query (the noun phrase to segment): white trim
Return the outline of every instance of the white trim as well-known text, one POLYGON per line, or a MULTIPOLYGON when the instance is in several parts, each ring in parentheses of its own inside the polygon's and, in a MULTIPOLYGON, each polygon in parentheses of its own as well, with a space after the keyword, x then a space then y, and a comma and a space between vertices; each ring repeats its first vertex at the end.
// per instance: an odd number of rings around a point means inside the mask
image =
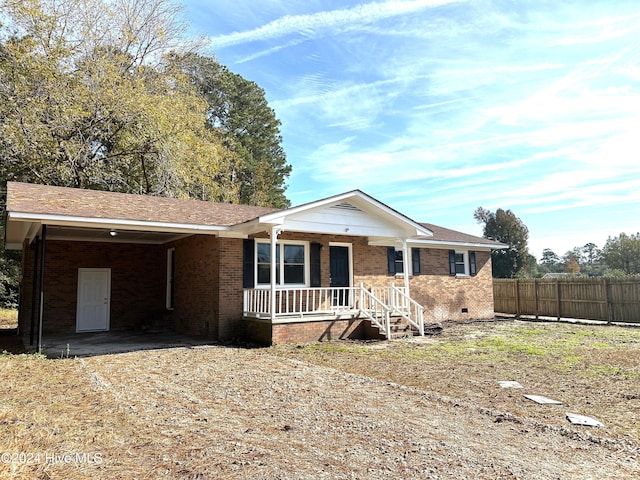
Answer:
POLYGON ((500 250, 509 248, 509 246, 504 244, 491 244, 467 242, 458 242, 438 240, 414 239, 409 239, 408 242, 411 246, 426 248, 439 248, 443 249, 466 248, 473 250, 500 250))
MULTIPOLYGON (((270 262, 271 268, 271 278, 270 283, 258 283, 258 244, 271 245, 271 239, 256 238, 254 248, 254 258, 255 258, 253 271, 254 277, 254 284, 256 289, 269 288, 273 282, 276 288, 297 288, 310 287, 310 242, 298 240, 276 240, 275 247, 279 250, 280 262, 276 267, 278 270, 281 283, 275 283, 273 274, 274 270, 274 262, 270 262), (283 245, 300 245, 304 246, 304 269, 305 283, 297 284, 284 284, 284 254, 283 245)), ((275 256, 270 249, 272 260, 275 260, 275 256)))
POLYGON ((349 275, 349 287, 354 287, 354 280, 353 257, 353 244, 349 242, 329 242, 329 247, 333 246, 344 247, 348 247, 349 275))
MULTIPOLYGON (((463 259, 465 272, 463 273, 457 273, 457 271, 455 277, 470 277, 470 267, 469 250, 455 250, 455 255, 461 254, 463 255, 463 259)), ((456 262, 457 266, 458 262, 456 262)))
MULTIPOLYGON (((407 232, 409 228, 412 232, 411 236, 425 236, 430 237, 434 235, 430 230, 401 213, 359 190, 354 190, 301 205, 265 214, 247 222, 231 227, 235 230, 246 232, 256 231, 265 225, 282 226, 286 227, 288 217, 295 214, 318 208, 323 206, 342 203, 348 199, 354 202, 355 206, 365 211, 367 207, 374 208, 379 212, 367 212, 369 215, 380 216, 380 212, 393 218, 393 223, 403 225, 402 231, 407 232)), ((303 230, 298 226, 294 231, 304 231, 312 233, 316 233, 316 229, 311 228, 303 230)), ((352 231, 348 234, 358 234, 352 231)), ((361 233, 361 235, 367 235, 367 233, 361 233)))
POLYGON ((229 226, 225 226, 190 224, 182 224, 162 222, 155 222, 136 220, 105 218, 95 218, 72 216, 41 214, 36 214, 17 212, 8 212, 7 218, 12 221, 36 221, 42 224, 61 226, 69 226, 93 228, 99 226, 106 229, 113 228, 119 228, 125 230, 137 230, 154 231, 170 233, 190 233, 194 232, 205 233, 232 232, 229 226))
POLYGON ((166 262, 166 290, 165 303, 166 309, 170 311, 174 310, 175 305, 170 301, 174 298, 175 290, 175 248, 173 247, 167 249, 166 262))
POLYGON ((77 283, 76 321, 76 333, 80 333, 96 331, 109 331, 110 327, 110 313, 111 291, 111 268, 78 268, 77 283), (80 303, 83 291, 81 281, 80 283, 81 272, 103 272, 107 273, 106 312, 106 328, 97 330, 79 330, 80 316, 80 303))

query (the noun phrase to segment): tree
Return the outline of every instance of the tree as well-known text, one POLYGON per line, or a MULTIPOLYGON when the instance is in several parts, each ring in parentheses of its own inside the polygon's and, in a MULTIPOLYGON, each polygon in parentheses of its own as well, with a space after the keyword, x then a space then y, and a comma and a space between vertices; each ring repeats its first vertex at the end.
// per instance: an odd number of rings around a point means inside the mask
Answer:
POLYGON ((474 213, 474 217, 478 223, 484 223, 483 237, 509 245, 508 249, 494 250, 492 254, 493 276, 497 278, 513 278, 524 274, 528 257, 528 229, 520 219, 510 210, 497 209, 494 213, 479 206, 474 213))
POLYGON ((609 237, 602 251, 602 258, 609 270, 613 271, 618 270, 627 275, 640 274, 640 233, 628 235, 622 232, 618 237, 609 237))
POLYGON ((212 58, 192 53, 188 54, 171 56, 171 63, 185 73, 198 91, 208 103, 208 123, 211 128, 218 130, 227 136, 225 143, 226 148, 239 154, 242 160, 235 166, 235 173, 240 184, 240 203, 286 208, 290 204, 284 195, 285 183, 292 169, 286 162, 286 156, 281 144, 280 123, 265 99, 265 92, 256 84, 232 72, 212 58))
POLYGON ((544 267, 545 273, 557 273, 561 271, 561 263, 560 259, 557 254, 550 249, 549 248, 545 248, 542 253, 540 264, 544 267))
POLYGON ((574 274, 575 275, 579 273, 581 269, 580 264, 577 259, 573 251, 568 251, 564 258, 564 273, 574 274))
POLYGON ((46 1, 28 0, 24 2, 4 2, 2 12, 10 18, 13 32, 4 32, 0 47, 0 180, 17 180, 58 185, 179 197, 192 197, 228 202, 239 201, 239 183, 234 181, 230 166, 235 156, 224 149, 221 138, 206 127, 207 104, 182 73, 158 62, 179 33, 179 26, 172 17, 175 8, 166 0, 88 0, 46 1), (91 11, 84 10, 90 1, 91 11))

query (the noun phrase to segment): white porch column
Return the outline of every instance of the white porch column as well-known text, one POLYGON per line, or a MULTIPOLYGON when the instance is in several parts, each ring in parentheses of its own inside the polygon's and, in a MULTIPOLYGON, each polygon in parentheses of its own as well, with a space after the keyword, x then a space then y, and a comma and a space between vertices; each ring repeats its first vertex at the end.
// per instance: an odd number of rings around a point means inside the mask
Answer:
POLYGON ((271 260, 270 267, 270 317, 272 321, 275 319, 276 313, 276 274, 278 266, 276 263, 277 253, 277 237, 283 230, 279 227, 274 226, 271 230, 270 237, 270 256, 271 260))
POLYGON ((403 278, 404 280, 405 294, 410 297, 409 284, 409 270, 412 266, 411 262, 412 260, 409 255, 409 250, 407 246, 407 242, 406 239, 401 239, 402 243, 403 259, 403 278))

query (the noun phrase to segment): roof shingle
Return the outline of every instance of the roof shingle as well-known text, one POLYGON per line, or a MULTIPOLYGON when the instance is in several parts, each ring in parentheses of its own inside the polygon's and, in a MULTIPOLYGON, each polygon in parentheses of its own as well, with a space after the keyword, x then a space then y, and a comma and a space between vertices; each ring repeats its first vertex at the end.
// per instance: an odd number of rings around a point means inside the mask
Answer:
POLYGON ((215 226, 229 226, 244 222, 276 210, 272 208, 233 204, 218 203, 189 199, 181 199, 61 187, 13 182, 7 182, 7 211, 34 214, 136 221, 215 226))

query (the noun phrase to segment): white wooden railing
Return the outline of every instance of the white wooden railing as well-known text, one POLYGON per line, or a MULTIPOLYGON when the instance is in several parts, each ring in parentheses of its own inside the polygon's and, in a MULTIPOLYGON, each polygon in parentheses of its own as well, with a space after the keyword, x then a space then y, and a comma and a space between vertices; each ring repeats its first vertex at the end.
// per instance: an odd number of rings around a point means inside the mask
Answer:
POLYGON ((361 283, 359 290, 360 296, 360 312, 374 324, 378 326, 384 333, 387 339, 391 339, 391 329, 390 318, 391 308, 378 298, 370 291, 364 288, 361 283))
MULTIPOLYGON (((358 287, 315 287, 309 288, 301 287, 299 288, 280 288, 276 290, 275 311, 275 317, 282 316, 291 316, 298 315, 303 316, 312 314, 335 313, 347 312, 357 310, 356 304, 358 287)), ((265 317, 271 317, 270 307, 271 289, 244 289, 244 316, 265 317)))
POLYGON ((406 294, 406 289, 397 287, 392 283, 390 290, 391 301, 389 305, 393 314, 398 313, 412 325, 417 328, 421 336, 424 336, 424 307, 406 294))
MULTIPOLYGON (((424 336, 424 311, 422 306, 406 294, 406 289, 392 285, 388 287, 374 287, 367 289, 361 284, 357 287, 314 287, 280 288, 276 290, 274 318, 331 314, 357 313, 366 317, 384 331, 386 336, 390 338, 390 316, 395 315, 402 316, 424 336)), ((271 318, 271 289, 244 289, 243 316, 259 318, 271 318)))

